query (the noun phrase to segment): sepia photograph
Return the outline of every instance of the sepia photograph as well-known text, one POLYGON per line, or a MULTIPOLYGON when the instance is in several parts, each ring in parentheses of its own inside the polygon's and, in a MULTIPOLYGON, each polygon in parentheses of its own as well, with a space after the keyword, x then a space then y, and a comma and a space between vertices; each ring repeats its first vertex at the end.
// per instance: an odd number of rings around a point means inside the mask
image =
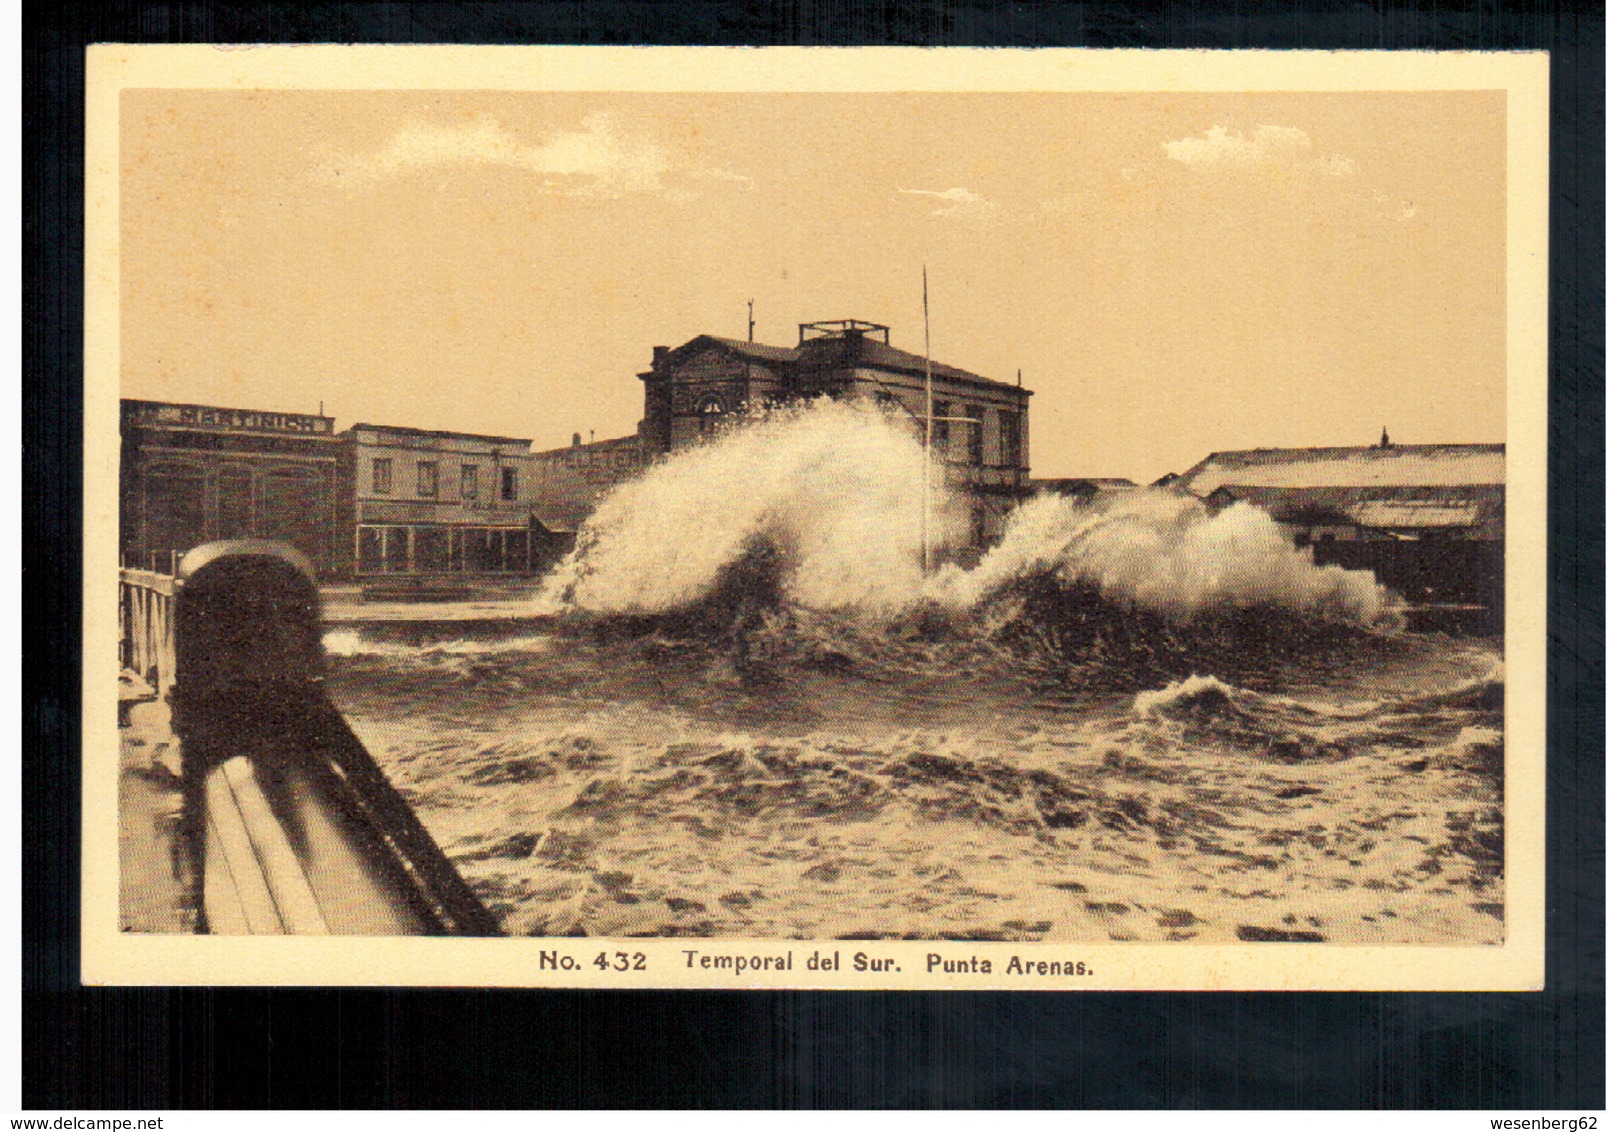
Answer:
POLYGON ((86 729, 86 969, 107 982, 146 980, 160 960, 178 981, 451 981, 485 985, 1111 987, 1539 986, 1544 879, 1545 57, 1233 58, 1231 53, 837 51, 377 49, 255 49, 105 47, 92 50, 89 477, 85 573, 86 729), (272 937, 368 937, 311 950, 277 951, 272 937), (408 937, 456 937, 449 951, 408 950, 408 937))

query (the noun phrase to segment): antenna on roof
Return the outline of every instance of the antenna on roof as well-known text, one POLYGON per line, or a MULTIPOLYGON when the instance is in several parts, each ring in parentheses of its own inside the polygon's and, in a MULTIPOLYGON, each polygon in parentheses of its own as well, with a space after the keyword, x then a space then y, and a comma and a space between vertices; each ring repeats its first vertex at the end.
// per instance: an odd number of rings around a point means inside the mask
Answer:
POLYGON ((748 309, 748 340, 751 344, 754 340, 755 324, 753 313, 754 307, 754 300, 750 298, 747 303, 748 309))

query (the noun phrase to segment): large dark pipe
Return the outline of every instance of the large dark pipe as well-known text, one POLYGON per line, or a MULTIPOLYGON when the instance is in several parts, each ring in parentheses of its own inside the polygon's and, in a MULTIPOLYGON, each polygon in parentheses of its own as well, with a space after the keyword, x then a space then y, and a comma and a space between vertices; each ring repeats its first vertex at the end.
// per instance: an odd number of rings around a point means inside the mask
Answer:
POLYGON ((200 930, 209 930, 204 907, 207 783, 214 769, 239 756, 248 758, 273 811, 298 851, 312 851, 298 825, 292 792, 308 793, 358 850, 368 887, 398 904, 397 917, 418 931, 433 934, 495 935, 499 927, 355 735, 325 693, 318 593, 308 560, 285 544, 254 539, 209 543, 187 554, 180 565, 174 632, 176 684, 172 694, 173 725, 183 751, 183 848, 200 930))

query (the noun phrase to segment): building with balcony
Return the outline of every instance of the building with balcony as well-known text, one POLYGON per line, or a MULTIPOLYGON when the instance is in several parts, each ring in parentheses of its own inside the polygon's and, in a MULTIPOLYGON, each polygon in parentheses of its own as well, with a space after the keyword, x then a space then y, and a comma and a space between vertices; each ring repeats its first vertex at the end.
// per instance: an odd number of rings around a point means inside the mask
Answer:
POLYGON ((543 523, 534 499, 535 462, 526 439, 359 423, 342 433, 342 498, 347 511, 342 525, 351 541, 350 557, 358 579, 384 575, 485 574, 523 573, 542 568, 555 554, 563 537, 543 523))

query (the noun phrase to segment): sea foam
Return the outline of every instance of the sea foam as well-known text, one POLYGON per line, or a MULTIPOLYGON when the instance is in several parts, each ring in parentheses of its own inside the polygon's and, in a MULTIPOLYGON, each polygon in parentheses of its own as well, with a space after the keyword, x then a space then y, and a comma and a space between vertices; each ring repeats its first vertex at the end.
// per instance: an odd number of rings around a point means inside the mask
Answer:
MULTIPOLYGON (((951 563, 929 578, 921 574, 923 453, 911 420, 861 406, 824 400, 758 415, 703 445, 677 452, 605 497, 537 598, 542 612, 661 615, 704 601, 745 557, 760 551, 778 563, 780 597, 800 606, 886 616, 923 605, 970 611, 1024 578, 1047 577, 1063 587, 1092 587, 1109 602, 1184 620, 1205 612, 1266 607, 1369 627, 1390 620, 1398 603, 1370 572, 1315 565, 1309 549, 1296 547, 1266 512, 1242 503, 1215 512, 1190 495, 1168 490, 1137 490, 1092 505, 1049 494, 1028 500, 1011 513, 1002 539, 970 569, 951 563)), ((930 523, 935 544, 952 543, 961 509, 942 489, 942 475, 935 475, 930 523)))

